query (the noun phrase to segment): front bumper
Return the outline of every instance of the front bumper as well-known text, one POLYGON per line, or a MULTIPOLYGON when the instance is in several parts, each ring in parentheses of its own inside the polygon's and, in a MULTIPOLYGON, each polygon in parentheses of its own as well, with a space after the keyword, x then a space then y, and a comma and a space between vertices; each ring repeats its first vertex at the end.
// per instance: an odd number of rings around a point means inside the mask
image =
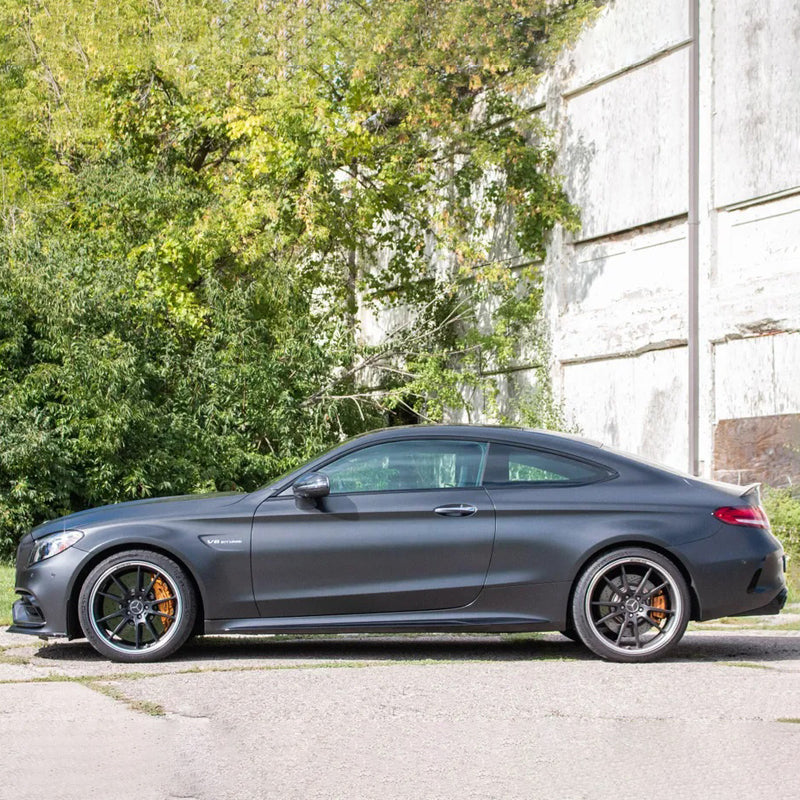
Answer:
POLYGON ((43 611, 36 603, 36 598, 25 592, 19 592, 21 598, 12 604, 12 614, 13 624, 8 632, 29 632, 34 633, 39 629, 43 627, 46 623, 43 611))
MULTIPOLYGON (((32 565, 27 565, 33 540, 28 537, 23 539, 18 549, 15 591, 19 598, 12 606, 13 625, 8 628, 8 632, 50 637, 69 636, 68 615, 69 602, 74 582, 90 554, 74 546, 50 558, 32 565)), ((76 631, 73 636, 81 634, 76 631)))

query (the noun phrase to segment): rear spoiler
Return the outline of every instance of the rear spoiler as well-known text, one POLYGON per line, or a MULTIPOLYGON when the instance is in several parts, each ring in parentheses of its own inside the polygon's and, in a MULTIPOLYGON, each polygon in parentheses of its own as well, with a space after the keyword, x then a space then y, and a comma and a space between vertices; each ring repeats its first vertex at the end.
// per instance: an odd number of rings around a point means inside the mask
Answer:
POLYGON ((756 506, 761 505, 761 493, 760 491, 761 483, 752 483, 748 485, 742 485, 726 482, 696 478, 689 476, 682 478, 687 485, 701 487, 710 485, 727 495, 729 495, 735 504, 736 499, 743 500, 749 504, 756 506))
POLYGON ((760 489, 761 483, 753 483, 747 486, 741 487, 740 497, 752 502, 755 505, 761 505, 761 500, 760 489))

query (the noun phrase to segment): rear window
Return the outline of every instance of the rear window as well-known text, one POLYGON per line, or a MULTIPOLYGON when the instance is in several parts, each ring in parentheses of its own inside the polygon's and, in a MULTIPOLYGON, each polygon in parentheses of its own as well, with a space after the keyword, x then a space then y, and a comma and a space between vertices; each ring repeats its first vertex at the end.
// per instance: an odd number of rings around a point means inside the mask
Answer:
POLYGON ((521 485, 547 485, 552 484, 575 485, 591 483, 609 479, 614 475, 613 471, 601 466, 553 453, 515 446, 495 443, 491 442, 483 482, 488 488, 521 485))

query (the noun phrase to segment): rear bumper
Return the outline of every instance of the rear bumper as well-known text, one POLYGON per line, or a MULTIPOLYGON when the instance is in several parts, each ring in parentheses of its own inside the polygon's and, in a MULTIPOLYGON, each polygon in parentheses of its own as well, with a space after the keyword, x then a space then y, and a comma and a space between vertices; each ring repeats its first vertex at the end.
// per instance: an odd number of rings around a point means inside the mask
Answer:
POLYGON ((720 531, 711 537, 679 547, 675 552, 687 561, 692 577, 692 586, 698 606, 692 618, 703 621, 729 616, 757 615, 778 613, 786 602, 785 563, 784 553, 780 542, 766 529, 738 526, 722 525, 720 531))
POLYGON ((771 615, 780 613, 787 601, 788 595, 788 591, 785 587, 776 597, 763 606, 750 610, 737 613, 731 616, 750 616, 771 615))

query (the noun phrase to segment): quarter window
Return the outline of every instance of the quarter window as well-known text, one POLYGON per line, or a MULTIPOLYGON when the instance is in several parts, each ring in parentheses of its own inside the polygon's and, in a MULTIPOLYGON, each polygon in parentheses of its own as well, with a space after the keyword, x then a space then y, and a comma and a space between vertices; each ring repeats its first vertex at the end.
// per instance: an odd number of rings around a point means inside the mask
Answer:
POLYGON ((488 487, 496 487, 523 484, 582 484, 608 479, 613 473, 603 467, 548 452, 502 444, 491 443, 484 480, 484 485, 488 487))
POLYGON ((329 477, 332 494, 356 492, 438 489, 478 486, 487 444, 467 441, 434 439, 397 441, 370 446, 344 456, 320 470, 329 477))

